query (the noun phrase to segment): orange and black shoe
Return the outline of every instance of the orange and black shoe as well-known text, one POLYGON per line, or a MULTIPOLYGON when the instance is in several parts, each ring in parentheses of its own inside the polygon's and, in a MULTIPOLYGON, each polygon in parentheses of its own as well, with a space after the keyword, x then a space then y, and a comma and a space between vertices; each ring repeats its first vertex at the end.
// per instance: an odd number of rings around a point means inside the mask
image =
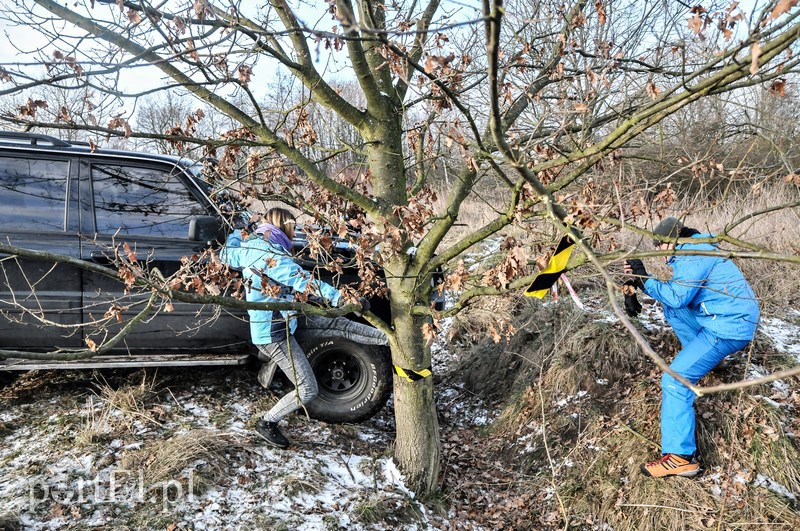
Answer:
POLYGON ((660 459, 642 464, 640 467, 641 472, 646 476, 663 478, 671 476, 692 477, 698 475, 701 471, 700 465, 694 456, 683 456, 675 454, 665 454, 660 459))

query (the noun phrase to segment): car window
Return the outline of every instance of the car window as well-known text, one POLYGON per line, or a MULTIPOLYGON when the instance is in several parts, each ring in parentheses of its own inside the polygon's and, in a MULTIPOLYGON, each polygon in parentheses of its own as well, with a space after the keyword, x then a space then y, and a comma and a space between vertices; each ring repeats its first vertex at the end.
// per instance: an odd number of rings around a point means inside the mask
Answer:
POLYGON ((152 168, 106 164, 93 164, 91 169, 96 223, 96 229, 99 234, 120 234, 187 239, 191 216, 207 214, 202 204, 194 198, 177 176, 165 171, 152 168))
POLYGON ((1 157, 0 162, 0 226, 5 230, 27 230, 64 231, 65 204, 69 166, 69 162, 65 160, 32 159, 19 157, 1 157))
POLYGON ((65 202, 67 194, 67 177, 69 173, 69 162, 64 160, 29 159, 18 157, 2 157, 0 163, 0 227, 12 230, 16 229, 27 230, 54 231, 64 230, 64 222, 65 202))

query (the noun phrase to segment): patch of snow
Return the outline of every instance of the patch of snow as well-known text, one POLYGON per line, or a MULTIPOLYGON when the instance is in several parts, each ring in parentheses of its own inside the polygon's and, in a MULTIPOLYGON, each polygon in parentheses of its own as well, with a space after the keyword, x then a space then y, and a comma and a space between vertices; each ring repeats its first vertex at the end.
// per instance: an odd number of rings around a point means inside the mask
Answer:
POLYGON ((760 332, 770 339, 778 351, 783 353, 793 355, 800 363, 800 326, 788 322, 777 318, 762 318, 759 327, 760 332))
POLYGON ((185 402, 181 404, 185 410, 191 414, 196 417, 202 417, 209 418, 209 410, 206 408, 192 402, 185 402))
POLYGON ((405 478, 396 466, 392 458, 383 460, 383 472, 385 480, 391 485, 397 488, 412 499, 415 498, 415 493, 406 488, 404 481, 405 478))
POLYGON ((775 401, 770 398, 764 396, 760 397, 767 403, 771 406, 777 409, 779 409, 782 407, 788 407, 788 404, 781 404, 775 401))
POLYGON ((580 390, 582 391, 578 391, 576 395, 572 395, 565 398, 559 400, 554 403, 560 407, 564 407, 571 402, 576 401, 582 398, 588 394, 588 392, 584 390, 580 390))
POLYGON ((754 485, 759 486, 763 486, 776 493, 796 503, 798 500, 797 496, 784 486, 772 479, 762 474, 758 474, 753 482, 754 485))

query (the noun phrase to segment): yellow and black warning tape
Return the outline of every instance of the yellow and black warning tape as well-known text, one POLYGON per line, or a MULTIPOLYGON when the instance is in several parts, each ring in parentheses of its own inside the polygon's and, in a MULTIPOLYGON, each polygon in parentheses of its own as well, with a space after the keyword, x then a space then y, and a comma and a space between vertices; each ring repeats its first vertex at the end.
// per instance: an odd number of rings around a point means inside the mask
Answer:
POLYGON ((431 377, 432 375, 431 367, 430 367, 416 371, 410 369, 404 368, 394 365, 394 370, 395 374, 408 381, 412 383, 423 379, 427 377, 431 377))
POLYGON ((529 297, 543 298, 547 292, 555 283, 565 270, 571 255, 575 247, 575 243, 572 237, 568 236, 564 236, 559 242, 557 247, 546 268, 540 272, 534 279, 532 283, 526 290, 524 294, 529 297))

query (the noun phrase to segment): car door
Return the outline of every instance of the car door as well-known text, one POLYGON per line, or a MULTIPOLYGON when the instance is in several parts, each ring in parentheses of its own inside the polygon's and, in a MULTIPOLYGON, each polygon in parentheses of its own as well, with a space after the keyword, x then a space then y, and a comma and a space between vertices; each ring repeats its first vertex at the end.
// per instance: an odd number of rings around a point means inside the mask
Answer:
MULTIPOLYGON (((80 258, 77 164, 74 158, 44 152, 3 150, 0 154, 0 238, 4 244, 76 259, 80 258)), ((84 344, 81 327, 82 286, 82 272, 80 268, 45 258, 38 259, 0 254, 0 347, 21 350, 51 350, 62 347, 78 347, 84 344)))
MULTIPOLYGON (((212 214, 200 193, 179 166, 145 162, 108 160, 85 158, 81 164, 81 177, 88 190, 81 200, 94 215, 83 221, 85 231, 95 236, 82 247, 83 259, 105 264, 109 263, 115 249, 124 249, 126 244, 150 270, 157 268, 164 277, 168 277, 180 269, 182 258, 201 253, 205 242, 189 241, 189 225, 192 217, 212 214)), ((133 351, 151 350, 170 351, 237 352, 248 345, 247 325, 242 317, 212 305, 201 306, 172 300, 170 306, 161 306, 158 313, 137 325, 118 349, 133 351)), ((114 306, 121 309, 122 322, 111 327, 107 332, 114 333, 143 307, 147 294, 124 294, 124 285, 118 279, 88 272, 84 277, 85 317, 91 320, 104 315, 114 306)), ((108 337, 98 329, 96 338, 108 337)))

